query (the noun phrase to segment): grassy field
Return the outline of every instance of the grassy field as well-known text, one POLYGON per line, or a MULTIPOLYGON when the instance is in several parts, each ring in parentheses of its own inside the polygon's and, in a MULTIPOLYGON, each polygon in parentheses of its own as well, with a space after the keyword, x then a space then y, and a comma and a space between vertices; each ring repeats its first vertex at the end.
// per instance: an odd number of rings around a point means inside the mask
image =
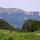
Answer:
POLYGON ((40 32, 32 32, 34 33, 30 32, 28 33, 16 32, 13 31, 11 34, 10 31, 2 30, 0 28, 0 40, 40 40, 40 32))

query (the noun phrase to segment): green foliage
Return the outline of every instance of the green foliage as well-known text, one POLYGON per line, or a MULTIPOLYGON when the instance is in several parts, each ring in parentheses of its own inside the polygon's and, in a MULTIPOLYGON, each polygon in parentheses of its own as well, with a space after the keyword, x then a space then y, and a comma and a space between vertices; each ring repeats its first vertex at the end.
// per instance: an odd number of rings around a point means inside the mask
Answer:
POLYGON ((16 29, 12 28, 12 26, 8 24, 5 20, 1 19, 0 20, 0 29, 9 30, 12 32, 12 31, 16 29))
POLYGON ((27 32, 32 32, 36 31, 40 29, 40 21, 35 20, 31 20, 29 19, 25 21, 23 27, 22 31, 26 32, 29 31, 27 32))
POLYGON ((12 37, 8 37, 10 38, 7 40, 13 40, 12 37))
POLYGON ((26 33, 18 32, 14 32, 14 30, 11 34, 10 31, 4 30, 1 29, 0 32, 0 40, 40 40, 40 35, 36 35, 38 34, 36 33, 40 34, 37 32, 38 33, 34 32, 33 33, 31 32, 26 33), (11 37, 11 38, 10 39, 10 37, 11 37))

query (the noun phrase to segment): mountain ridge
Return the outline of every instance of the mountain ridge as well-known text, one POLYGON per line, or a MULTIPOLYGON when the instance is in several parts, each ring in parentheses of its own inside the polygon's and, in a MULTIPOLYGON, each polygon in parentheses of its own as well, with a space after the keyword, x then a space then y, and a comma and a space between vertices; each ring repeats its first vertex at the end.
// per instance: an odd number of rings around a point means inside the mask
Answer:
POLYGON ((1 8, 0 6, 0 18, 4 19, 5 20, 12 26, 14 25, 18 28, 22 28, 24 21, 28 19, 40 20, 39 12, 27 12, 23 10, 16 8, 1 8), (37 13, 37 14, 36 15, 36 13, 37 13))

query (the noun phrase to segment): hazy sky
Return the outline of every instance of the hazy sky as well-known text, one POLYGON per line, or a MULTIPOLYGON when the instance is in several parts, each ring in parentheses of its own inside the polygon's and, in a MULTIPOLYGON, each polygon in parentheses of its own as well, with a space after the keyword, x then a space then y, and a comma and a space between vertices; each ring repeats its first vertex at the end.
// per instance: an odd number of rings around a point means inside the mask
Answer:
POLYGON ((40 0, 0 0, 0 7, 9 8, 17 8, 24 9, 26 11, 40 11, 40 0))

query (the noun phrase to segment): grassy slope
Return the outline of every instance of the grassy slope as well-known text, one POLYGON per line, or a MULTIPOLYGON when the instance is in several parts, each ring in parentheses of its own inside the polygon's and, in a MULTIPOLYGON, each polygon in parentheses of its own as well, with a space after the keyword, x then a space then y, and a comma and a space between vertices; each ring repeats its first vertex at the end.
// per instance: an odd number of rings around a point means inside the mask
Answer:
POLYGON ((10 33, 10 31, 1 30, 0 28, 0 40, 7 40, 11 37, 13 40, 40 40, 40 35, 36 35, 36 32, 32 33, 27 33, 15 32, 10 33))

